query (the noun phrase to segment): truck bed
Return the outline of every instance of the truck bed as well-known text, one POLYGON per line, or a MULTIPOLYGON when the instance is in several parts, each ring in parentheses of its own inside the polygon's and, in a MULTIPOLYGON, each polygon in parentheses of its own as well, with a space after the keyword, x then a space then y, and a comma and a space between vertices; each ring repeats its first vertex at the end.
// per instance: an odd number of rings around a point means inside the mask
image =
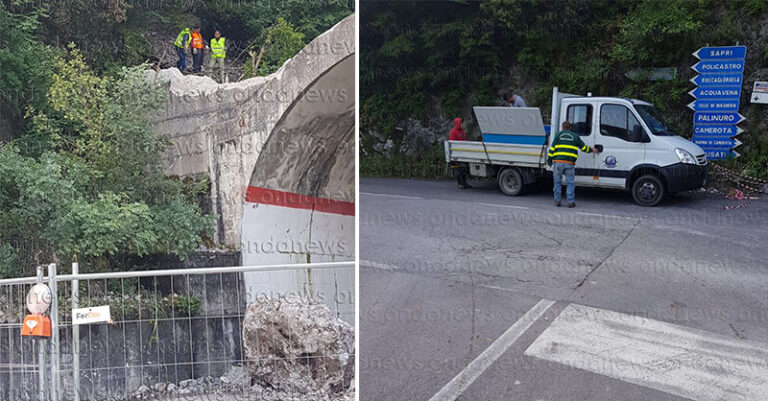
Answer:
POLYGON ((464 162, 539 168, 546 167, 546 146, 517 144, 496 143, 475 141, 449 141, 445 141, 446 160, 453 162, 464 162))

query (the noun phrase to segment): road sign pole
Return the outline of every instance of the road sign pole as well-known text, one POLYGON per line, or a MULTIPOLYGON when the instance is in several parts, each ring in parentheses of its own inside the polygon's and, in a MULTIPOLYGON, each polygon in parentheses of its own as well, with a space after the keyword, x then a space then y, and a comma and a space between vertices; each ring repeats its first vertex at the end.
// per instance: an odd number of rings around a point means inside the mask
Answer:
MULTIPOLYGON (((38 351, 39 374, 38 395, 38 399, 41 401, 45 401, 46 399, 45 394, 46 396, 45 388, 46 390, 45 370, 46 360, 46 352, 45 345, 48 343, 42 340, 37 341, 38 351)), ((43 267, 38 265, 37 270, 37 283, 43 283, 44 280, 43 267)))
MULTIPOLYGON (((74 392, 73 401, 80 401, 80 374, 79 372, 80 368, 79 325, 72 325, 73 351, 73 386, 74 392)), ((72 310, 79 308, 79 280, 73 278, 72 283, 72 310)), ((79 263, 76 262, 72 264, 72 273, 75 278, 79 273, 79 263)))
POLYGON ((51 290, 51 310, 50 314, 51 324, 51 338, 52 342, 51 359, 51 399, 54 401, 59 401, 60 365, 59 350, 60 352, 59 341, 58 312, 58 297, 56 275, 56 264, 50 264, 48 267, 49 283, 51 290))

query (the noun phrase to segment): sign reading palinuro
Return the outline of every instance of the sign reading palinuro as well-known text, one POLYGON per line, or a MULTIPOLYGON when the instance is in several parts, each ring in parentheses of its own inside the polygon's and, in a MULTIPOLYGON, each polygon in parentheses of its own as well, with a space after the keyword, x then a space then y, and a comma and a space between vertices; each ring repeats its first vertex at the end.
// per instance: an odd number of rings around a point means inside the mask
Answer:
POLYGON ((85 308, 73 309, 72 314, 72 325, 78 325, 102 322, 110 322, 111 320, 110 308, 108 304, 107 306, 89 307, 85 308))

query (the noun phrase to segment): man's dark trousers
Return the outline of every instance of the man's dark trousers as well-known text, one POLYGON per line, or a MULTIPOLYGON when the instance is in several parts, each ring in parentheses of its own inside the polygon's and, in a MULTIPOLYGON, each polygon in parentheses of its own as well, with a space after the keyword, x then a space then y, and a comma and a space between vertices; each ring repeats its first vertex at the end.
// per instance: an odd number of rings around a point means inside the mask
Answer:
POLYGON ((176 46, 178 57, 179 55, 179 59, 177 63, 177 67, 181 72, 185 72, 186 68, 187 68, 186 63, 186 55, 184 49, 176 46))
POLYGON ((204 57, 204 53, 202 49, 197 49, 197 51, 193 56, 193 67, 192 71, 196 73, 201 72, 201 68, 203 64, 204 57))

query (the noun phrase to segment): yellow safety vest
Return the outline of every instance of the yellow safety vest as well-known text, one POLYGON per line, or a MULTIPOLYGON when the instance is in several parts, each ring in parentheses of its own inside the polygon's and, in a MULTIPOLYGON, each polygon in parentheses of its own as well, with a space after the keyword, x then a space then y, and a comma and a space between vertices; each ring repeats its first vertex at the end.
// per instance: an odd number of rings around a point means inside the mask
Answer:
POLYGON ((220 37, 218 40, 214 38, 211 39, 210 46, 212 53, 211 58, 225 58, 226 56, 225 41, 225 37, 220 37))
POLYGON ((188 35, 190 34, 190 30, 189 28, 185 28, 180 32, 175 41, 174 44, 176 47, 183 48, 187 46, 184 46, 189 44, 187 43, 183 43, 183 41, 184 35, 188 35))

